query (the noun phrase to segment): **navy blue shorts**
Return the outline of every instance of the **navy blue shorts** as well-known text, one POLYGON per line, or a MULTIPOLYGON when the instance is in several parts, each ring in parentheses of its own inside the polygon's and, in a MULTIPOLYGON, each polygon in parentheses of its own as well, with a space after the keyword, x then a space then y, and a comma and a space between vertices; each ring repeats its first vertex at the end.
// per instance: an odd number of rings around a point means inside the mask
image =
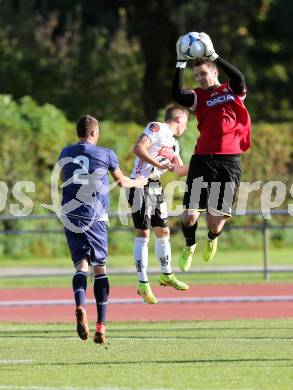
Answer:
POLYGON ((65 227, 64 230, 72 260, 75 266, 84 258, 88 257, 90 266, 106 264, 108 253, 108 227, 106 222, 95 220, 88 230, 88 221, 80 219, 70 219, 70 222, 80 229, 80 233, 73 232, 65 227))

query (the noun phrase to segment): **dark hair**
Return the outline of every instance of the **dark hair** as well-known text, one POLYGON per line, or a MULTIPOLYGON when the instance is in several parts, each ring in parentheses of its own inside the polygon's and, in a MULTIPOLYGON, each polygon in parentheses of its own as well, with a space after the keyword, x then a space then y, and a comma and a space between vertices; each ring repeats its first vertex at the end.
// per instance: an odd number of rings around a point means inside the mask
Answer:
POLYGON ((205 64, 210 67, 216 68, 217 70, 217 67, 215 63, 206 57, 201 57, 203 58, 198 58, 193 61, 193 66, 194 68, 198 66, 205 65, 205 64))
POLYGON ((174 104, 167 106, 167 108, 165 110, 165 121, 171 121, 175 119, 180 113, 185 113, 188 117, 189 113, 188 110, 178 105, 175 105, 174 104))
POLYGON ((76 130, 78 137, 82 138, 87 137, 91 134, 89 133, 98 126, 98 120, 95 118, 89 115, 84 115, 86 116, 82 116, 78 121, 76 125, 76 130))

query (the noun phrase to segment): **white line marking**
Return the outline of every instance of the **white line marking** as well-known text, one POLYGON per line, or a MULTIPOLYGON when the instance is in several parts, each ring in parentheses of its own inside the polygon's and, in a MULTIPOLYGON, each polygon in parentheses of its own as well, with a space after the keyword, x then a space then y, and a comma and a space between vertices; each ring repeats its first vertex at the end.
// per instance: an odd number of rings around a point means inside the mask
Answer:
POLYGON ((26 364, 31 363, 34 361, 32 360, 0 360, 0 365, 3 364, 3 365, 10 364, 17 364, 15 365, 22 364, 26 364))
MULTIPOLYGON (((133 390, 133 388, 119 387, 94 387, 96 388, 90 387, 67 387, 69 386, 64 387, 60 386, 61 387, 57 387, 35 386, 24 386, 4 385, 0 385, 0 389, 7 390, 13 389, 14 390, 133 390)), ((153 388, 140 388, 140 390, 175 390, 177 389, 167 388, 155 388, 151 387, 153 388)))
MULTIPOLYGON (((205 297, 167 298, 158 298, 159 303, 165 303, 170 304, 177 303, 233 303, 256 302, 293 302, 293 295, 283 295, 281 296, 240 296, 230 297, 226 296, 222 297, 205 297)), ((73 305, 74 301, 70 299, 64 300, 28 300, 6 301, 0 301, 0 307, 13 307, 36 306, 56 306, 73 305)), ((108 304, 145 304, 141 298, 123 298, 121 299, 110 299, 108 304)), ((87 304, 96 304, 96 301, 92 299, 87 300, 87 304)))

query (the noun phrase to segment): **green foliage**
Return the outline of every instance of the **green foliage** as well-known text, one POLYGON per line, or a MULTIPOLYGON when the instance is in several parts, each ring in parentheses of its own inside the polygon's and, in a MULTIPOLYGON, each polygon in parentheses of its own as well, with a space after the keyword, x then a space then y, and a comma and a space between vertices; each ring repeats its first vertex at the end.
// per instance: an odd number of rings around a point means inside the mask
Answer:
POLYGON ((0 5, 0 93, 8 93, 17 99, 28 94, 42 104, 49 102, 61 108, 71 120, 75 120, 84 113, 95 115, 104 120, 145 122, 154 119, 159 109, 170 103, 170 94, 175 62, 175 43, 179 36, 187 31, 205 31, 210 34, 218 53, 239 67, 245 75, 249 93, 247 104, 254 120, 281 122, 293 120, 291 87, 293 75, 292 68, 292 21, 293 3, 285 0, 239 0, 236 7, 234 0, 217 2, 213 0, 183 1, 176 0, 123 1, 65 1, 61 0, 27 1, 1 0, 0 5))
POLYGON ((286 123, 275 125, 267 123, 258 123, 253 125, 252 132, 252 145, 250 150, 243 159, 245 164, 244 169, 244 177, 253 181, 256 180, 282 180, 288 182, 292 174, 291 168, 292 160, 293 136, 293 123, 286 123))
MULTIPOLYGON (((289 192, 292 184, 292 169, 293 127, 293 123, 285 123, 276 125, 265 123, 254 124, 252 131, 252 146, 249 152, 243 156, 243 181, 253 182, 258 180, 262 182, 262 185, 270 181, 282 181, 286 186, 287 192, 285 202, 281 207, 285 208, 290 198, 289 192)), ((260 208, 260 191, 253 191, 250 196, 249 208, 260 208)))
MULTIPOLYGON (((3 197, 1 207, 4 214, 11 214, 11 205, 20 203, 13 193, 16 183, 20 181, 31 181, 35 187, 27 195, 33 203, 32 212, 42 213, 46 210, 39 205, 43 202, 50 203, 50 182, 51 172, 59 155, 61 148, 72 141, 72 124, 65 118, 64 114, 53 106, 48 104, 40 106, 30 97, 24 97, 17 102, 7 95, 0 95, 0 177, 8 188, 7 198, 3 197)), ((12 236, 6 237, 2 235, 0 243, 0 251, 5 254, 10 253, 14 255, 29 253, 32 243, 37 238, 23 239, 17 239, 12 236)), ((29 229, 31 222, 19 221, 2 221, 0 225, 3 230, 29 229)), ((49 246, 50 240, 43 239, 43 245, 49 246)), ((28 206, 29 199, 23 203, 28 206)), ((45 249, 43 253, 49 253, 45 249)), ((20 208, 25 207, 21 204, 20 208)))
MULTIPOLYGON (((50 204, 50 179, 52 170, 62 147, 76 141, 74 125, 66 119, 63 113, 51 105, 47 104, 41 106, 28 96, 16 101, 7 95, 0 95, 0 177, 8 185, 8 197, 6 203, 1 205, 4 214, 10 214, 10 205, 19 203, 12 193, 13 186, 20 180, 32 181, 35 185, 35 192, 26 194, 33 202, 33 213, 44 213, 48 212, 40 205, 43 203, 50 204)), ((259 180, 263 185, 270 180, 285 182, 287 191, 286 198, 281 207, 285 209, 290 201, 289 189, 292 184, 292 122, 277 125, 264 123, 253 125, 251 150, 242 156, 243 181, 253 182, 259 180)), ((63 235, 48 234, 44 235, 32 234, 24 236, 0 235, 0 255, 10 255, 15 257, 35 255, 52 256, 69 254, 63 235)), ((127 176, 132 172, 134 158, 132 148, 143 127, 133 122, 125 123, 110 121, 101 121, 99 145, 115 150, 120 162, 120 167, 127 176)), ((240 249, 244 245, 248 248, 261 248, 261 237, 259 233, 255 234, 238 230, 227 233, 223 236, 222 245, 224 249, 231 247, 240 249)), ((61 229, 57 220, 33 221, 1 221, 0 230, 8 230, 61 229)), ((190 116, 188 127, 180 140, 181 152, 184 163, 188 163, 198 136, 194 117, 190 116)), ((111 232, 110 245, 116 253, 130 253, 132 245, 129 234, 124 232, 111 232)), ((291 246, 290 232, 280 230, 272 232, 272 246, 279 247, 291 246)), ((235 218, 228 222, 233 225, 250 224, 260 224, 262 219, 255 217, 235 218)), ((116 187, 111 193, 111 211, 117 212, 121 194, 120 188, 116 187)), ((251 193, 248 198, 248 208, 260 208, 260 190, 259 190, 251 193)), ((177 190, 171 206, 172 210, 182 204, 183 194, 177 190)), ((172 180, 185 182, 185 178, 179 178, 170 173, 163 176, 164 186, 172 180)), ((289 224, 290 217, 276 217, 269 223, 289 224)), ((180 218, 171 218, 170 223, 172 230, 180 229, 180 218)), ((178 233, 173 244, 176 251, 182 246, 182 236, 178 233)), ((121 227, 121 221, 114 218, 111 222, 112 228, 121 227)), ((162 120, 162 112, 159 118, 162 120)))
MULTIPOLYGON (((75 120, 83 114, 88 113, 96 116, 100 119, 110 117, 114 120, 126 120, 130 118, 141 120, 144 107, 134 104, 139 100, 143 75, 143 66, 139 46, 135 38, 128 40, 126 34, 126 14, 120 13, 119 24, 113 28, 113 21, 116 17, 113 8, 109 10, 110 18, 106 19, 102 18, 93 23, 92 19, 99 15, 95 9, 89 9, 93 5, 80 5, 76 0, 65 5, 60 2, 37 6, 31 3, 14 7, 11 1, 6 1, 5 4, 0 3, 0 77, 1 91, 9 91, 14 97, 18 98, 26 94, 30 95, 40 103, 50 102, 64 110, 69 117, 75 120), (14 23, 18 28, 13 28, 14 23)), ((107 2, 105 2, 103 14, 106 15, 107 2)))
POLYGON ((100 145, 114 150, 118 157, 120 161, 120 167, 127 176, 131 173, 133 167, 134 157, 132 150, 137 138, 143 131, 144 127, 140 126, 135 123, 131 122, 124 123, 111 121, 105 121, 100 124, 100 134, 99 143, 100 145))

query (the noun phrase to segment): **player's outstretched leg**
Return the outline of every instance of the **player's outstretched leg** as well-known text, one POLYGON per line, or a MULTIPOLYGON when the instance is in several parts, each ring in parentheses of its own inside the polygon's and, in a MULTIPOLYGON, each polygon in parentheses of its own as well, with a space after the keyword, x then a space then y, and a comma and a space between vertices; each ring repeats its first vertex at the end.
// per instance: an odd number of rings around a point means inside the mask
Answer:
MULTIPOLYGON (((186 290, 190 287, 188 285, 178 280, 175 276, 172 271, 171 264, 171 252, 170 239, 169 234, 162 237, 155 237, 155 253, 160 263, 161 273, 159 280, 159 283, 163 286, 170 286, 178 290, 186 290)), ((165 232, 169 233, 169 228, 164 228, 165 232)))
POLYGON ((76 309, 75 313, 76 317, 77 332, 79 337, 83 340, 85 341, 86 340, 89 338, 89 329, 88 325, 87 318, 86 310, 81 306, 77 306, 76 309))
MULTIPOLYGON (((97 312, 97 316, 96 329, 95 334, 93 339, 94 343, 98 344, 102 344, 106 343, 106 338, 105 334, 106 332, 106 328, 105 323, 106 323, 108 303, 109 291, 110 288, 107 273, 106 275, 106 269, 102 270, 101 268, 100 272, 105 272, 105 273, 95 274, 94 279, 94 294, 96 302, 97 312)), ((97 265, 95 269, 96 271, 97 265)))
POLYGON ((137 272, 138 278, 138 283, 137 294, 141 296, 146 303, 151 304, 157 304, 157 299, 154 295, 151 289, 150 285, 148 281, 147 269, 148 265, 148 244, 149 240, 148 233, 149 235, 148 229, 136 229, 136 232, 140 234, 144 234, 144 236, 139 236, 135 237, 134 246, 134 260, 137 272))
POLYGON ((155 304, 157 303, 157 299, 154 295, 151 289, 149 282, 142 282, 140 281, 138 286, 137 293, 137 294, 141 296, 146 303, 151 304, 155 304))
POLYGON ((75 317, 76 315, 76 327, 78 335, 82 340, 87 340, 89 336, 89 329, 87 321, 87 316, 85 308, 86 295, 87 283, 87 272, 78 271, 73 275, 72 284, 74 294, 76 306, 75 317))
POLYGON ((178 280, 173 273, 169 274, 163 274, 163 272, 160 276, 159 281, 160 285, 165 286, 169 286, 181 291, 188 290, 189 288, 189 286, 185 283, 181 281, 178 280))

